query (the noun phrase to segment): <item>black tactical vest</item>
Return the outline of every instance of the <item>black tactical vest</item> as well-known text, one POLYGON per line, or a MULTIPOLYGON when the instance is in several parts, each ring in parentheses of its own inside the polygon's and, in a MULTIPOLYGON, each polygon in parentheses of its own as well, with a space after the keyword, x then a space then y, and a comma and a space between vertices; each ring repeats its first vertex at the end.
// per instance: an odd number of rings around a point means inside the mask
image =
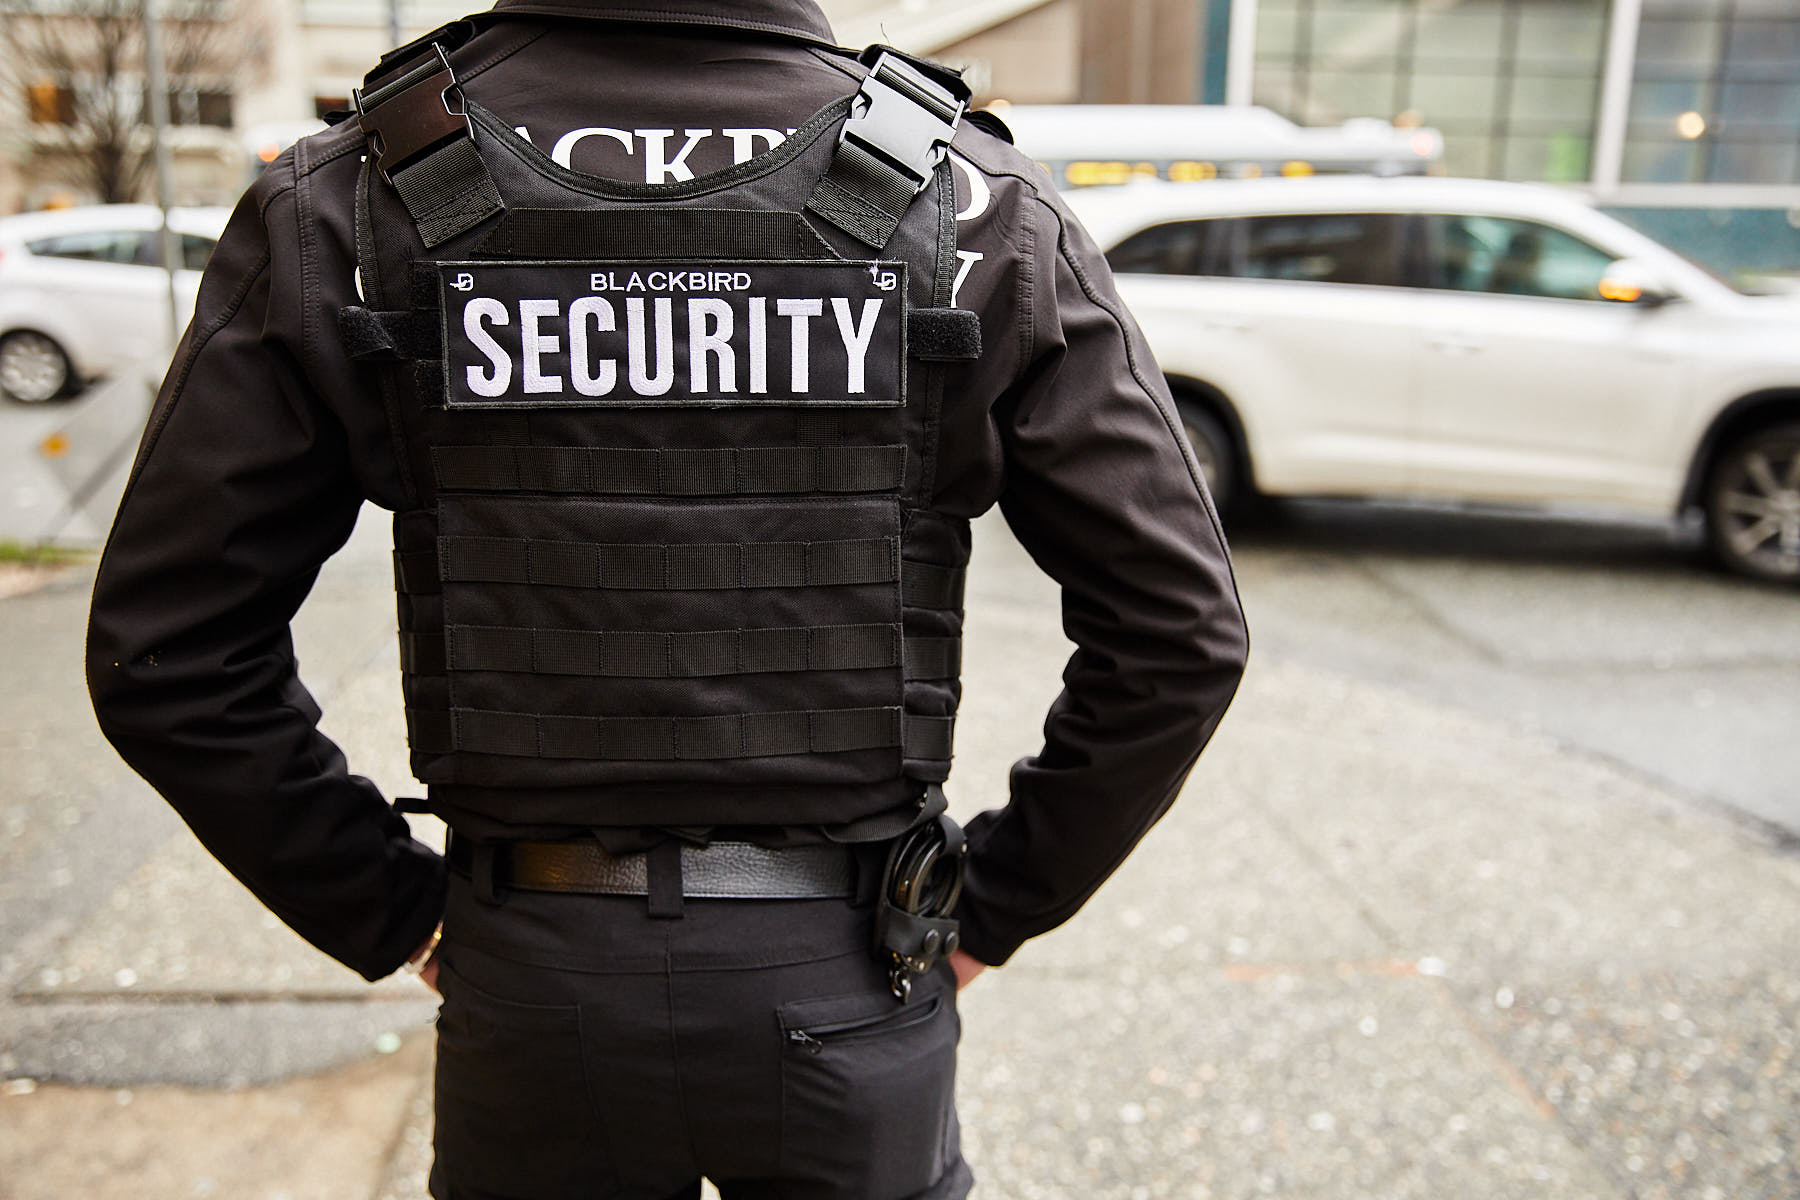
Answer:
POLYGON ((733 168, 683 183, 614 183, 567 171, 459 93, 444 53, 429 39, 357 97, 370 147, 357 198, 361 303, 340 320, 349 351, 377 370, 414 506, 394 520, 402 668, 412 766, 438 812, 487 827, 874 824, 917 811, 920 795, 949 771, 968 525, 930 510, 945 362, 980 353, 976 317, 949 307, 955 260, 954 196, 944 152, 967 98, 956 77, 891 53, 877 55, 861 91, 818 112, 777 148, 733 168))

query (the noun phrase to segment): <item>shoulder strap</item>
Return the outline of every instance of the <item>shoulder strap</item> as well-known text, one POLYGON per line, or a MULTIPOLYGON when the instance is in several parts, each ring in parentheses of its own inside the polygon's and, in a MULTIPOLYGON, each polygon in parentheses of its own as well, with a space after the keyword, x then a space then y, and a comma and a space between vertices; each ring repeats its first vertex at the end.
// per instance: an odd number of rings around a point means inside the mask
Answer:
POLYGON ((429 41, 430 50, 416 64, 373 90, 354 89, 353 100, 362 130, 368 138, 376 170, 397 191, 427 248, 432 248, 472 228, 504 209, 499 193, 474 144, 473 129, 442 42, 429 41))
POLYGON ((883 46, 873 46, 860 57, 871 66, 843 128, 833 160, 806 208, 851 236, 878 250, 886 246, 914 198, 930 183, 967 106, 970 93, 957 74, 883 46))

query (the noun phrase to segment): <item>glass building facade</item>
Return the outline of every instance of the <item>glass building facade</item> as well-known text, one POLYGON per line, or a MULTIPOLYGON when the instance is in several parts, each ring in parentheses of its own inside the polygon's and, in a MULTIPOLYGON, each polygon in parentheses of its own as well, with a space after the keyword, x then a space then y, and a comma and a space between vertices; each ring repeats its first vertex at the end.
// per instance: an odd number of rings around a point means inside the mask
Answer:
POLYGON ((1643 0, 1621 175, 1625 182, 1800 184, 1800 0, 1643 0))
POLYGON ((1447 170, 1454 174, 1566 183, 1800 185, 1800 0, 1255 0, 1252 100, 1305 124, 1333 124, 1358 115, 1434 126, 1445 136, 1447 170), (1604 93, 1612 53, 1628 50, 1628 100, 1607 112, 1604 93), (1615 152, 1605 164, 1596 155, 1609 122, 1615 152), (1615 27, 1622 21, 1625 35, 1615 47, 1615 27))

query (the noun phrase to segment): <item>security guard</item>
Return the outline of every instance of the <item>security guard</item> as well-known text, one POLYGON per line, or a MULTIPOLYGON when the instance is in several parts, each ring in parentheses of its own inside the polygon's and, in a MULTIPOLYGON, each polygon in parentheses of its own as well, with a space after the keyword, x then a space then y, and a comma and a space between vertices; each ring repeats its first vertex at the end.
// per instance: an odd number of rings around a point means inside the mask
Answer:
POLYGON ((707 1177, 728 1197, 962 1197, 969 1187, 952 1104, 956 988, 1077 910, 1167 807, 1235 691, 1247 644, 1223 540, 1150 352, 1113 291, 1104 261, 1044 179, 947 70, 889 51, 841 52, 810 0, 670 0, 645 8, 586 0, 505 0, 386 57, 357 95, 357 114, 281 156, 241 202, 216 252, 142 447, 95 586, 89 684, 104 731, 229 869, 310 942, 373 980, 410 964, 440 988, 435 1197, 691 1197, 707 1177), (995 503, 1062 594, 1075 650, 1040 753, 1015 765, 1009 801, 960 830, 944 816, 970 521, 995 503), (413 768, 453 833, 445 860, 413 840, 403 819, 321 734, 290 650, 289 621, 366 499, 393 511, 403 684, 413 768))

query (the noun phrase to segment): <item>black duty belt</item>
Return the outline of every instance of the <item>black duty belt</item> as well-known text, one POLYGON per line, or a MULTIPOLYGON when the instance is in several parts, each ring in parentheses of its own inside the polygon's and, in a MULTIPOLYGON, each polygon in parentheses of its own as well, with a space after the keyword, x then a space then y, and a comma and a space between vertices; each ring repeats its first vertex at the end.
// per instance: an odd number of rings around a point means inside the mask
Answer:
MULTIPOLYGON (((854 852, 843 846, 826 844, 771 848, 743 842, 719 842, 703 847, 683 844, 679 849, 681 892, 684 897, 764 899, 844 898, 856 894, 854 852)), ((447 856, 453 869, 471 876, 477 855, 491 849, 495 881, 506 887, 549 892, 646 896, 651 893, 649 857, 643 853, 614 855, 591 840, 545 842, 510 841, 483 847, 469 839, 452 837, 447 856)))

